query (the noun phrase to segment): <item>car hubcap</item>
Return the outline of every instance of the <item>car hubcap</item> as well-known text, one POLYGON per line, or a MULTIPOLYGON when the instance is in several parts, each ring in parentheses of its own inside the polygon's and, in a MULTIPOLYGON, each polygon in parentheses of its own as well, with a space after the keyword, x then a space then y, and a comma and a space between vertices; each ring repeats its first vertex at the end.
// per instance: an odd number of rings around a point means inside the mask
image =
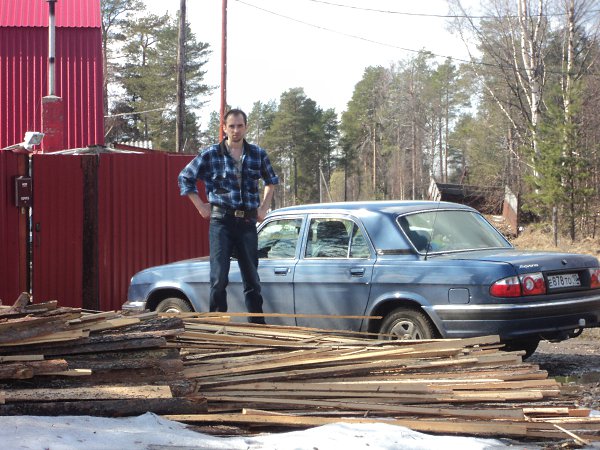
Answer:
POLYGON ((422 339, 422 334, 418 327, 412 322, 407 320, 402 320, 397 322, 396 322, 390 331, 390 334, 396 335, 400 339, 405 340, 409 340, 422 339))

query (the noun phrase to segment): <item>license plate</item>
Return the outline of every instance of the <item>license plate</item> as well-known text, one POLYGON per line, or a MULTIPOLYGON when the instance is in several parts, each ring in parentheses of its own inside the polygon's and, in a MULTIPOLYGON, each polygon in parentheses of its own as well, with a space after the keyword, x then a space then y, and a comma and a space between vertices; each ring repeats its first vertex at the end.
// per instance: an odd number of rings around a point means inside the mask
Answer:
POLYGON ((555 289, 582 286, 578 274, 572 274, 548 275, 548 283, 549 289, 555 289))

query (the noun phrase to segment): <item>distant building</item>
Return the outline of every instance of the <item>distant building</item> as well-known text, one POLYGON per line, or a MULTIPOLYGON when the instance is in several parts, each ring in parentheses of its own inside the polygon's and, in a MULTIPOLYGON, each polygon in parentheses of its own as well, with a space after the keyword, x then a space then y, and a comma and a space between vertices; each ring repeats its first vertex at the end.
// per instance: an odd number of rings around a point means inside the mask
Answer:
POLYGON ((448 201, 468 205, 491 217, 493 224, 503 232, 508 235, 518 235, 519 223, 519 204, 517 196, 512 193, 508 186, 504 187, 492 187, 444 183, 439 183, 431 178, 428 194, 430 200, 439 201, 448 201))

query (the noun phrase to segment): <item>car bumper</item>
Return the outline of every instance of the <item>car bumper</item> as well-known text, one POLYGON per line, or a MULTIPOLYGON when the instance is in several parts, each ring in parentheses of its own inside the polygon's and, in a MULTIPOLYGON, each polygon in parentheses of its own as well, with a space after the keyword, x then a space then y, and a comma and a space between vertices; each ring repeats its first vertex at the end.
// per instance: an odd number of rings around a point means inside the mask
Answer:
POLYGON ((485 335, 499 335, 503 339, 515 339, 538 336, 556 339, 563 335, 565 339, 568 332, 581 328, 591 328, 600 326, 600 295, 589 296, 562 300, 535 302, 523 304, 467 305, 439 305, 432 308, 443 328, 442 333, 444 337, 452 338, 485 335))
POLYGON ((140 312, 146 309, 146 302, 144 301, 128 301, 122 305, 122 310, 125 311, 136 312, 140 312))

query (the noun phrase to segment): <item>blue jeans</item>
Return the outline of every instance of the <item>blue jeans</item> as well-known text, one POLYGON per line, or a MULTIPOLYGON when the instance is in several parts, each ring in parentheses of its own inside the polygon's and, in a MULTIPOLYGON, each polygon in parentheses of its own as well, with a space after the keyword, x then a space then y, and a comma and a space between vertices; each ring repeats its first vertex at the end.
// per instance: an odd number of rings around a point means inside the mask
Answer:
MULTIPOLYGON (((232 215, 213 213, 210 220, 209 235, 210 263, 210 302, 209 306, 211 312, 226 312, 228 308, 226 288, 229 282, 230 257, 234 254, 237 259, 241 274, 244 290, 246 309, 251 313, 263 313, 262 307, 263 299, 261 293, 260 281, 257 269, 258 265, 257 238, 256 221, 252 219, 237 218, 232 215)), ((249 317, 248 321, 254 323, 265 323, 263 317, 249 317)))

